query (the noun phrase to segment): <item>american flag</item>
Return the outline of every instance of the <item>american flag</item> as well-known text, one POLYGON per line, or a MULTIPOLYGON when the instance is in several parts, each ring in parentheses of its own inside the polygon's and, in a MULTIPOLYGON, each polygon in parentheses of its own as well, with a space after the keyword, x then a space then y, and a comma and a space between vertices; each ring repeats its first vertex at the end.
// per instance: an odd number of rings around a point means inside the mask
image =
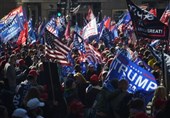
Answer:
POLYGON ((74 38, 73 43, 74 47, 78 49, 81 53, 86 53, 86 50, 85 50, 83 38, 76 32, 74 32, 74 38))
POLYGON ((59 22, 59 20, 53 17, 54 18, 50 18, 52 19, 46 24, 46 29, 57 37, 59 37, 59 31, 57 27, 57 25, 59 22))
POLYGON ((45 49, 46 57, 49 59, 56 60, 59 64, 64 65, 70 65, 70 63, 68 61, 67 56, 71 49, 64 44, 55 36, 47 30, 45 32, 46 39, 45 42, 45 49))
POLYGON ((86 52, 84 56, 84 60, 85 60, 90 63, 98 64, 102 64, 103 62, 102 61, 102 57, 100 53, 100 52, 97 51, 92 45, 88 44, 86 44, 85 48, 86 46, 86 52))
POLYGON ((170 3, 167 8, 165 10, 161 18, 160 17, 160 21, 168 26, 170 15, 170 3))

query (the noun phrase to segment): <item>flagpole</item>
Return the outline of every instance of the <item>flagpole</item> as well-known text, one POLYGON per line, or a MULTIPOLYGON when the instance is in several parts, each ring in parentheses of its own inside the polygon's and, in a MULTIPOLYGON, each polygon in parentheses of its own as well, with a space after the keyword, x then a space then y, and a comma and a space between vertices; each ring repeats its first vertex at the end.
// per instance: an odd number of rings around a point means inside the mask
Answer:
MULTIPOLYGON (((168 78, 169 74, 167 71, 168 71, 167 68, 166 64, 164 67, 165 69, 165 78, 167 86, 167 95, 169 95, 170 89, 170 82, 168 78)), ((169 25, 168 24, 169 30, 169 34, 167 43, 167 47, 166 48, 169 53, 170 40, 169 42, 170 38, 170 16, 169 19, 168 23, 169 25)), ((169 0, 169 4, 170 6, 170 2, 169 0)))

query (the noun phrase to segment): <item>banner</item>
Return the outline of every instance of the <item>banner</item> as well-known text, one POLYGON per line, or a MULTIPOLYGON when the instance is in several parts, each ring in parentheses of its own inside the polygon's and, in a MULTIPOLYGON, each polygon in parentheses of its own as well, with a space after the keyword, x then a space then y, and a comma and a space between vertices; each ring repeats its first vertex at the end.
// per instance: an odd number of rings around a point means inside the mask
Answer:
POLYGON ((136 36, 142 37, 154 39, 162 39, 166 40, 168 39, 169 31, 168 26, 167 26, 161 22, 160 21, 159 19, 152 14, 147 11, 140 8, 133 3, 131 2, 133 1, 127 0, 127 3, 128 9, 130 13, 132 20, 134 28, 136 32, 134 32, 138 35, 136 36))
POLYGON ((3 27, 1 28, 0 29, 0 39, 1 37, 2 42, 6 43, 15 36, 23 29, 23 25, 21 23, 20 18, 19 20, 18 15, 17 15, 13 17, 12 21, 8 22, 9 21, 5 22, 5 23, 3 27))
POLYGON ((124 79, 128 80, 129 84, 128 92, 135 93, 137 91, 147 91, 147 92, 155 90, 157 88, 157 84, 155 79, 153 75, 149 72, 136 64, 131 61, 126 57, 121 54, 119 54, 117 58, 113 61, 110 67, 110 69, 108 73, 107 80, 110 80, 115 78, 120 79, 124 78, 124 79))
POLYGON ((83 33, 82 37, 85 39, 87 39, 91 36, 96 35, 98 34, 96 20, 96 18, 92 19, 83 29, 83 33))
MULTIPOLYGON (((24 23, 26 20, 26 18, 25 18, 22 6, 21 6, 15 9, 10 12, 0 20, 0 24, 4 24, 6 23, 4 22, 9 22, 14 19, 12 18, 15 17, 17 14, 19 18, 22 23, 24 23)), ((1 29, 1 25, 0 26, 1 29)))
POLYGON ((32 44, 36 42, 36 36, 32 26, 32 19, 33 18, 29 19, 28 26, 28 41, 32 44))

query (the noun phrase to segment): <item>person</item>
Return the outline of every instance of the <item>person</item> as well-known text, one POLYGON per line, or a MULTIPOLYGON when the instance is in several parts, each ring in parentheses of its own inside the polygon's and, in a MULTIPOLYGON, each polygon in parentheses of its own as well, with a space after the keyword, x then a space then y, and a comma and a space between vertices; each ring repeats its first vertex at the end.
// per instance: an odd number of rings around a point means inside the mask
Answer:
POLYGON ((42 108, 40 108, 45 106, 45 103, 40 101, 38 98, 33 98, 31 99, 27 102, 28 114, 30 117, 31 118, 43 118, 42 108))
POLYGON ((96 103, 95 107, 96 111, 96 116, 94 117, 99 118, 112 118, 111 109, 110 101, 110 97, 113 93, 118 87, 118 80, 116 79, 112 79, 110 82, 110 83, 114 90, 111 91, 107 86, 103 86, 102 90, 101 91, 96 99, 96 103))
POLYGON ((13 54, 9 57, 8 61, 5 65, 4 70, 4 76, 8 82, 7 81, 9 88, 10 91, 15 93, 16 85, 16 79, 17 79, 16 75, 15 66, 16 60, 16 56, 13 54))
POLYGON ((156 115, 155 118, 170 118, 170 99, 168 99, 165 103, 164 109, 163 107, 156 115))
POLYGON ((75 80, 77 89, 78 91, 78 95, 83 104, 85 104, 85 90, 88 85, 88 83, 80 71, 81 71, 80 65, 76 65, 75 68, 76 73, 74 75, 75 80))
POLYGON ((68 109, 68 113, 67 118, 83 118, 83 114, 84 106, 82 102, 80 101, 77 91, 76 84, 74 80, 70 78, 67 78, 66 82, 65 83, 65 90, 64 94, 67 104, 68 109))
POLYGON ((145 109, 145 105, 143 100, 140 98, 136 98, 134 99, 133 99, 129 102, 128 107, 129 105, 129 109, 130 115, 129 113, 129 118, 149 118, 146 113, 145 109))
POLYGON ((21 65, 22 62, 22 68, 21 73, 17 73, 16 70, 16 63, 17 65, 16 61, 16 57, 15 54, 12 54, 9 58, 7 63, 5 64, 4 69, 4 78, 6 78, 6 82, 10 91, 14 93, 16 92, 16 87, 18 83, 24 80, 25 80, 26 75, 28 72, 27 73, 28 69, 28 68, 24 70, 23 69, 23 65, 24 61, 23 63, 24 60, 20 59, 22 60, 19 61, 21 65))
POLYGON ((48 80, 45 74, 44 67, 42 62, 41 61, 38 65, 38 73, 37 82, 39 85, 46 86, 48 82, 47 83, 48 80))
POLYGON ((16 88, 16 93, 13 98, 13 103, 15 108, 21 107, 23 105, 23 101, 26 94, 29 90, 31 87, 35 87, 38 86, 37 81, 36 81, 38 73, 37 74, 36 70, 30 70, 26 80, 20 83, 16 88))
POLYGON ((125 118, 129 115, 128 104, 131 99, 132 96, 127 91, 129 84, 127 80, 125 79, 121 79, 120 81, 119 79, 118 85, 118 89, 117 89, 111 94, 109 99, 111 106, 111 114, 112 114, 114 118, 125 118))
POLYGON ((164 86, 158 86, 154 93, 154 96, 152 100, 152 104, 151 108, 152 116, 156 116, 157 113, 163 108, 164 108, 165 104, 166 99, 167 101, 166 90, 164 86))
POLYGON ((78 99, 78 95, 76 85, 75 80, 74 80, 71 78, 67 78, 67 79, 64 85, 64 96, 66 100, 67 104, 68 104, 74 99, 78 99))
POLYGON ((86 78, 87 81, 90 81, 90 77, 94 74, 98 74, 97 73, 93 64, 91 62, 90 64, 89 62, 88 67, 85 78, 86 78))
POLYGON ((101 91, 102 87, 99 86, 99 79, 97 75, 95 74, 93 74, 90 78, 90 84, 86 89, 85 99, 86 105, 87 108, 91 108, 92 107, 95 100, 100 91, 101 91))
POLYGON ((87 118, 91 117, 95 117, 95 106, 97 102, 96 100, 98 96, 102 89, 102 87, 100 87, 99 83, 99 79, 97 75, 95 74, 93 74, 90 78, 90 85, 86 88, 85 101, 86 108, 85 111, 85 118, 87 117, 87 118))
POLYGON ((26 92, 26 96, 25 94, 23 101, 23 105, 26 106, 26 104, 29 100, 33 98, 37 98, 40 99, 40 92, 37 87, 32 87, 26 92))

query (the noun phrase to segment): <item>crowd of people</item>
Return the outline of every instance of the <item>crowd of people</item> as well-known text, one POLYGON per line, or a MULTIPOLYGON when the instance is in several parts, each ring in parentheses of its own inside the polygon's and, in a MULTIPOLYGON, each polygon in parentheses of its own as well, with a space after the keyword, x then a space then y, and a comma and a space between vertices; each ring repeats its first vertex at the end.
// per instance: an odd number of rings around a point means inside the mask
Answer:
MULTIPOLYGON (((89 42, 101 55, 103 63, 94 65, 93 63, 86 62, 86 71, 82 73, 81 63, 79 59, 80 55, 79 50, 75 48, 71 50, 71 55, 74 60, 75 65, 74 66, 75 73, 68 73, 67 77, 60 76, 54 79, 60 80, 60 90, 55 90, 56 85, 54 85, 54 92, 61 91, 62 95, 59 101, 53 99, 49 94, 50 85, 46 84, 50 81, 45 75, 43 63, 49 61, 57 63, 57 60, 52 60, 46 57, 45 45, 43 45, 38 42, 30 45, 28 44, 14 48, 9 47, 8 44, 3 44, 1 53, 0 64, 0 117, 3 118, 70 118, 170 118, 170 101, 167 95, 166 89, 163 85, 163 81, 164 81, 161 63, 157 61, 151 52, 148 45, 152 42, 148 39, 138 39, 137 43, 133 44, 127 41, 130 37, 125 38, 123 34, 119 33, 119 37, 113 40, 112 45, 108 48, 102 39, 98 42, 94 41, 89 42), (146 69, 143 62, 144 62, 151 68, 151 72, 154 76, 158 84, 158 87, 155 91, 152 100, 151 114, 146 114, 146 104, 143 98, 127 91, 129 85, 128 80, 112 78, 111 84, 115 90, 111 91, 109 90, 102 84, 105 82, 111 63, 120 52, 127 51, 128 47, 136 56, 141 58, 142 61, 138 62, 138 65, 146 69)), ((65 44, 70 47, 74 37, 70 37, 70 40, 62 39, 65 44)), ((159 45, 156 49, 162 51, 162 47, 159 45)), ((169 48, 165 48, 164 52, 169 53, 169 48)))

